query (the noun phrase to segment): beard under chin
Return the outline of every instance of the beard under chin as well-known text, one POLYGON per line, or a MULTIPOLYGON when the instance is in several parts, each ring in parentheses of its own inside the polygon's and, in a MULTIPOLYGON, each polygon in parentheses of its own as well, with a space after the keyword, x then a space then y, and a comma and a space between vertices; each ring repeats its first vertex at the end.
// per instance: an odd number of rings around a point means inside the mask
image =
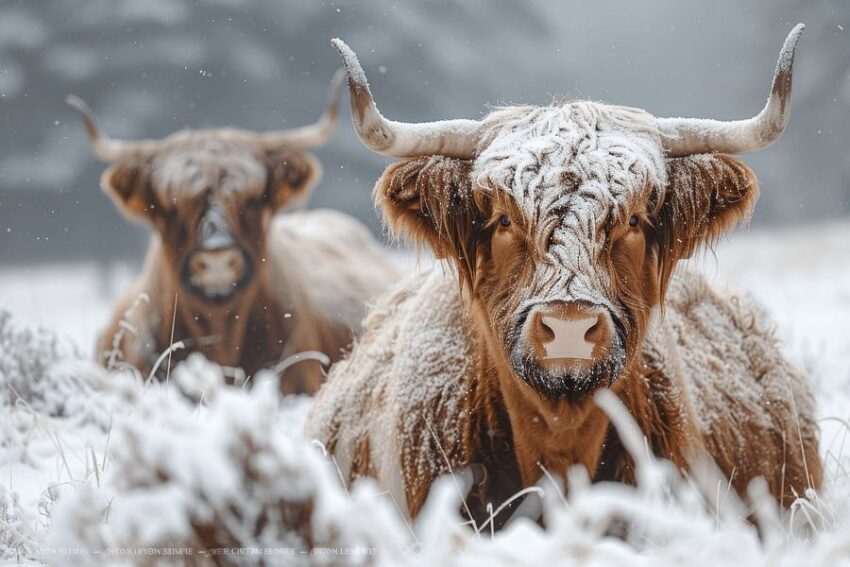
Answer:
POLYGON ((599 389, 612 386, 625 368, 626 354, 621 337, 615 335, 614 343, 606 357, 589 368, 581 368, 545 369, 528 356, 523 356, 516 347, 512 349, 511 364, 512 368, 517 375, 543 397, 552 402, 566 401, 572 404, 580 402, 599 389))

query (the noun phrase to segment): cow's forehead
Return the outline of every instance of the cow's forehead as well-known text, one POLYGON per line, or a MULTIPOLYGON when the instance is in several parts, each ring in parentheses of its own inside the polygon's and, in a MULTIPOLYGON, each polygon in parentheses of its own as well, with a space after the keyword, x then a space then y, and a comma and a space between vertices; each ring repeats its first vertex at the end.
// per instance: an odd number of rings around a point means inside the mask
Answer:
POLYGON ((267 174, 261 150, 249 133, 230 129, 213 130, 181 131, 164 140, 152 163, 153 186, 165 203, 172 203, 191 198, 209 189, 225 198, 238 194, 245 195, 260 194, 264 188, 267 174))
POLYGON ((663 153, 654 119, 643 110, 582 101, 543 107, 510 107, 496 110, 485 119, 485 132, 475 164, 473 176, 480 186, 508 192, 527 216, 538 218, 552 211, 579 204, 585 209, 592 208, 602 217, 608 209, 622 209, 645 197, 645 187, 664 183, 666 178, 663 153))

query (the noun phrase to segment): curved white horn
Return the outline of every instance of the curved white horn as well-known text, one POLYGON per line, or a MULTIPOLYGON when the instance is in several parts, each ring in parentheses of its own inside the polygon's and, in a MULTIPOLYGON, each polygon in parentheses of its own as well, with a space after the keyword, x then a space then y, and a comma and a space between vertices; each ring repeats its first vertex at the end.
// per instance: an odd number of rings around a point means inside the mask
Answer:
POLYGON ((396 157, 415 157, 435 155, 464 159, 473 157, 479 137, 480 123, 473 120, 459 119, 425 123, 405 123, 388 120, 381 115, 371 94, 365 74, 355 53, 340 39, 333 39, 332 43, 342 57, 347 71, 353 124, 358 137, 367 147, 380 154, 396 157))
POLYGON ((780 53, 767 103, 758 115, 750 119, 731 121, 722 121, 707 119, 677 118, 658 118, 657 123, 665 150, 667 155, 673 157, 712 152, 736 154, 752 152, 768 147, 780 137, 789 119, 794 54, 798 40, 806 26, 798 23, 788 35, 780 53))
POLYGON ((65 98, 67 103, 78 112, 82 120, 94 154, 103 161, 114 162, 124 158, 140 156, 153 152, 158 142, 154 140, 124 141, 120 140, 114 140, 102 135, 96 126, 90 109, 84 101, 75 95, 69 95, 65 98))
POLYGON ((319 147, 327 143, 335 131, 338 120, 338 101, 345 76, 344 69, 338 69, 332 79, 326 108, 321 117, 313 124, 297 128, 286 130, 263 133, 258 134, 263 144, 268 148, 285 146, 301 149, 307 149, 319 147))

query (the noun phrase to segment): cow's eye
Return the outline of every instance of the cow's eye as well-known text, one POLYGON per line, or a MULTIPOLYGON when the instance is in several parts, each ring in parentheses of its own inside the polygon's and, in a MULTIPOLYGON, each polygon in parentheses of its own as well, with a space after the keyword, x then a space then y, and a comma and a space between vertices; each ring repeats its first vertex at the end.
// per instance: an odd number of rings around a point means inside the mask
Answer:
POLYGON ((502 215, 499 220, 499 225, 502 227, 508 227, 510 226, 512 222, 510 217, 506 215, 502 215))
POLYGON ((635 227, 638 225, 639 221, 637 215, 632 215, 629 220, 629 226, 631 227, 635 227))

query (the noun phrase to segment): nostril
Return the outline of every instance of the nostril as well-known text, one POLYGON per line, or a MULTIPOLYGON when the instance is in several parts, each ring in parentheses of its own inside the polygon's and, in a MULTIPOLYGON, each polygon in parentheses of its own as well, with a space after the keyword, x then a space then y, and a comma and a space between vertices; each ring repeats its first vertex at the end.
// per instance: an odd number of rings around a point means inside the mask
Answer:
POLYGON ((535 315, 537 326, 538 333, 538 338, 541 342, 545 343, 553 341, 555 337, 555 333, 553 329, 543 321, 543 318, 541 314, 537 313, 535 315))
POLYGON ((584 338, 588 343, 597 344, 604 338, 602 337, 603 331, 603 326, 601 323, 601 316, 599 316, 596 323, 586 331, 584 338))

